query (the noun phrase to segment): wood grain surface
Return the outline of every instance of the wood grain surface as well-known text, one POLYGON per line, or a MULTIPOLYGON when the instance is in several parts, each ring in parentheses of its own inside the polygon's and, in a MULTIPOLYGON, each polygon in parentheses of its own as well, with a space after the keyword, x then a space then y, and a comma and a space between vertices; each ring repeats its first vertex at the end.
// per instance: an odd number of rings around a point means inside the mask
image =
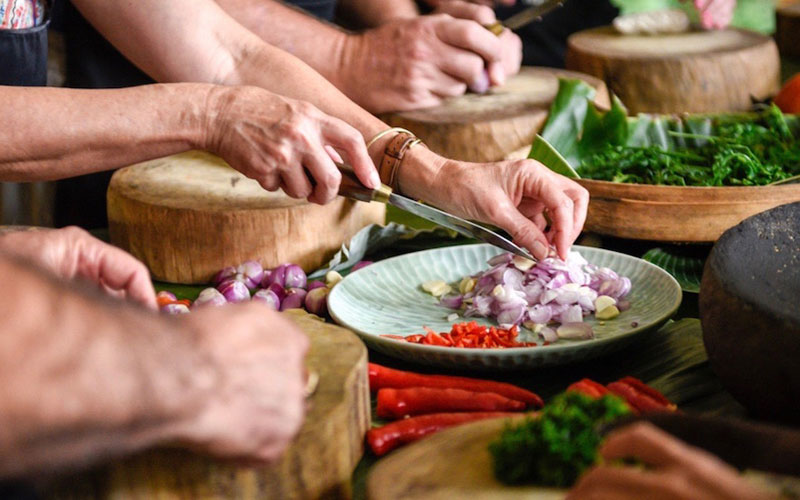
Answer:
POLYGON ((443 431, 391 454, 376 465, 369 476, 367 484, 367 496, 369 500, 441 500, 460 499, 481 500, 507 500, 526 499, 549 500, 564 499, 565 490, 533 487, 507 487, 495 479, 488 447, 489 443, 496 438, 510 419, 501 418, 467 424, 443 431))
POLYGON ((385 222, 385 206, 377 203, 367 204, 339 198, 324 207, 290 198, 281 192, 267 192, 257 183, 227 166, 221 159, 206 153, 194 151, 139 164, 117 171, 112 178, 107 197, 110 236, 113 243, 128 251, 145 263, 155 279, 168 282, 192 284, 207 283, 221 268, 251 260, 258 260, 267 268, 287 262, 297 263, 307 271, 318 268, 355 233, 368 224, 385 222))
POLYGON ((753 98, 762 100, 777 92, 780 81, 780 63, 777 47, 772 38, 753 32, 735 29, 708 31, 696 31, 667 35, 621 35, 609 26, 576 33, 569 38, 566 62, 567 68, 592 75, 603 80, 611 91, 619 97, 631 113, 647 112, 664 113, 693 112, 720 112, 750 109, 753 98))
POLYGON ((598 79, 568 71, 548 68, 523 67, 519 74, 510 78, 504 86, 493 89, 483 95, 469 94, 448 100, 440 106, 419 110, 388 114, 381 117, 389 124, 409 129, 425 142, 431 150, 449 158, 467 161, 483 162, 501 160, 513 152, 531 144, 536 134, 543 126, 548 114, 549 108, 558 90, 558 77, 581 78, 599 90, 595 101, 601 106, 608 107, 610 103, 605 85, 598 79))
POLYGON ((669 242, 714 242, 727 229, 737 224, 747 217, 782 204, 800 200, 800 184, 790 184, 778 186, 740 187, 689 187, 631 184, 582 179, 579 183, 589 190, 591 198, 585 229, 589 231, 621 238, 669 242))
POLYGON ((325 323, 300 311, 292 312, 292 318, 310 336, 311 346, 307 360, 308 369, 319 374, 319 385, 310 399, 305 423, 288 450, 278 462, 270 466, 254 467, 238 466, 180 450, 154 450, 100 467, 88 472, 61 479, 45 488, 45 497, 64 499, 159 499, 163 500, 192 499, 288 499, 349 498, 351 494, 351 475, 363 452, 363 440, 370 423, 370 404, 367 374, 367 352, 363 344, 348 330, 325 323))

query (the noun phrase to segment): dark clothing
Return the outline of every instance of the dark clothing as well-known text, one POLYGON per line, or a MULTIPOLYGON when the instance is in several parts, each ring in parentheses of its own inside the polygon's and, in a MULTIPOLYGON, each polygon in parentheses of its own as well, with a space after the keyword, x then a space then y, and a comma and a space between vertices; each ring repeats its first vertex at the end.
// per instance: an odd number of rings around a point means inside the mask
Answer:
POLYGON ((49 18, 41 25, 29 28, 13 30, 9 29, 0 29, 0 85, 15 86, 44 86, 47 82, 47 54, 48 40, 47 31, 49 24, 49 18))
MULTIPOLYGON (((552 11, 543 17, 542 21, 534 21, 516 32, 523 41, 523 65, 534 66, 543 66, 563 68, 566 49, 566 41, 569 35, 582 30, 609 24, 620 12, 607 0, 568 0, 563 6, 552 11)), ((522 4, 512 7, 496 7, 496 14, 498 19, 505 19, 525 8, 522 4)))
MULTIPOLYGON (((67 55, 67 73, 65 86, 75 88, 118 88, 153 83, 153 80, 126 59, 90 25, 70 2, 62 2, 65 7, 57 13, 57 20, 63 28, 67 55)), ((75 224, 90 229, 107 227, 106 200, 106 190, 113 172, 101 172, 58 181, 56 185, 54 223, 57 228, 75 224)), ((316 17, 330 21, 334 16, 336 0, 290 0, 286 2, 303 9, 316 17)))

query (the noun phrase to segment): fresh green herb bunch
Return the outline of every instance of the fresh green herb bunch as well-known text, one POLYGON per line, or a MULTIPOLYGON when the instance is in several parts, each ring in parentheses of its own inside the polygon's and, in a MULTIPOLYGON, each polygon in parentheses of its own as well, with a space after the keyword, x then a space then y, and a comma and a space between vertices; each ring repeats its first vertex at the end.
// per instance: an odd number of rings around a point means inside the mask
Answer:
POLYGON ((520 424, 508 427, 488 448, 493 458, 495 476, 501 481, 508 484, 536 484, 559 487, 567 487, 573 485, 584 470, 596 463, 598 448, 602 439, 599 432, 601 426, 629 413, 630 409, 622 399, 610 394, 596 400, 579 392, 566 392, 553 399, 542 411, 538 418, 530 418, 520 424))
POLYGON ((695 143, 696 147, 679 147, 669 152, 658 146, 638 147, 608 143, 583 160, 580 171, 587 178, 617 182, 672 185, 713 186, 748 186, 765 185, 800 174, 800 142, 793 135, 782 112, 774 105, 752 119, 717 124, 714 135, 702 135, 671 132, 671 136, 691 140, 695 143))

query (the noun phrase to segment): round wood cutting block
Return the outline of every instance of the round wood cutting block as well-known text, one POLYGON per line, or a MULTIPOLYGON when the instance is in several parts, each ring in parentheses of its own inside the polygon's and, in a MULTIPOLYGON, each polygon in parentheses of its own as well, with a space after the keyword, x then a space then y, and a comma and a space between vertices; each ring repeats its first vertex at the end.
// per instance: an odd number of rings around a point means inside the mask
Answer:
POLYGON ((573 72, 549 68, 523 67, 520 73, 510 78, 504 86, 492 89, 484 95, 468 94, 448 100, 436 107, 384 115, 380 117, 391 125, 406 128, 422 139, 431 150, 448 158, 466 161, 485 162, 502 160, 516 151, 530 146, 545 122, 552 102, 558 92, 558 78, 575 78, 584 80, 598 90, 595 101, 601 107, 610 107, 609 95, 604 83, 596 78, 573 72))
POLYGON ((566 61, 567 68, 595 76, 603 80, 611 91, 619 97, 631 113, 723 112, 750 109, 753 98, 763 100, 778 91, 780 80, 780 62, 777 47, 772 38, 753 32, 735 29, 655 35, 622 35, 611 27, 601 27, 577 33, 569 37, 566 61))
POLYGON ((119 460, 85 473, 66 477, 44 487, 46 498, 71 499, 152 499, 169 500, 192 499, 276 499, 351 498, 351 475, 363 452, 363 440, 370 423, 370 399, 368 385, 366 347, 350 332, 299 311, 292 311, 292 318, 310 338, 311 345, 307 358, 308 369, 319 374, 319 384, 309 400, 305 423, 284 455, 274 464, 258 467, 246 467, 220 461, 186 451, 161 449, 149 451, 127 459, 119 460))
POLYGON ((267 268, 287 262, 296 263, 308 271, 319 267, 355 233, 368 224, 385 222, 385 206, 377 203, 369 204, 338 198, 325 207, 290 198, 280 191, 272 193, 261 188, 259 184, 227 166, 221 159, 207 153, 194 151, 134 165, 117 171, 110 182, 107 197, 110 236, 113 243, 134 255, 147 265, 155 279, 176 283, 196 284, 209 282, 216 272, 226 266, 239 264, 248 260, 258 260, 267 268))

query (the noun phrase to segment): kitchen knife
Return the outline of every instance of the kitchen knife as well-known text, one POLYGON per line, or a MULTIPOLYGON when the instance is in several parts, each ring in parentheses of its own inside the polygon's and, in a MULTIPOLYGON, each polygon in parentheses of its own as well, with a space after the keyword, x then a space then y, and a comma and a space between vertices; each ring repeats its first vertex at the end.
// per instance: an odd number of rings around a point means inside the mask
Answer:
POLYGON ((530 260, 537 260, 525 249, 520 247, 504 236, 479 225, 403 196, 394 193, 391 187, 384 184, 374 190, 363 186, 349 167, 341 165, 339 167, 342 174, 342 180, 339 191, 340 195, 360 201, 369 202, 374 201, 392 205, 436 224, 455 231, 462 235, 483 241, 530 260))
POLYGON ((531 6, 521 11, 502 21, 498 21, 485 27, 493 33, 499 36, 505 28, 512 30, 516 30, 543 16, 558 7, 562 6, 565 0, 529 0, 523 3, 525 3, 531 6))

